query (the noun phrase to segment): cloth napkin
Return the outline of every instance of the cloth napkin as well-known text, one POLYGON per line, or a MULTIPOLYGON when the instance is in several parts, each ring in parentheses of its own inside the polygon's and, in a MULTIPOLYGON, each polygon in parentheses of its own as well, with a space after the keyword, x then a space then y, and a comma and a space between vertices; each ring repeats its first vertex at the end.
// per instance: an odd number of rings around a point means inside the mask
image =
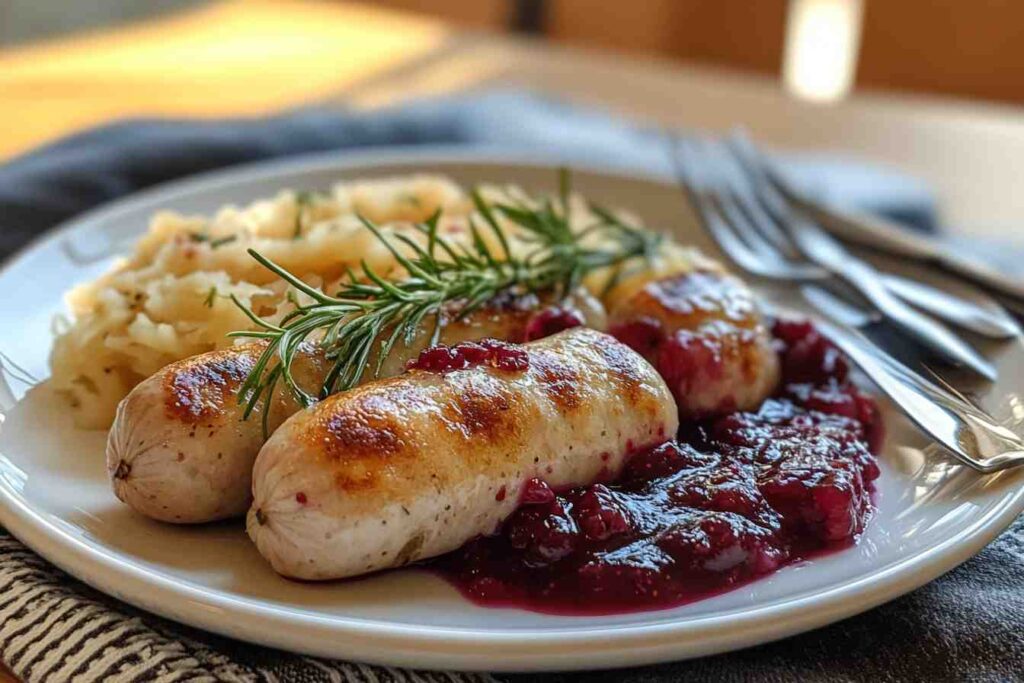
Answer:
MULTIPOLYGON (((27 681, 169 681, 173 680, 298 681, 555 681, 800 680, 805 681, 1024 680, 1024 524, 1018 523, 970 561, 918 591, 858 617, 784 641, 710 658, 645 668, 569 674, 500 676, 417 672, 305 657, 221 638, 149 615, 94 591, 49 565, 0 528, 0 660, 27 681)), ((0 166, 0 259, 60 221, 100 203, 165 180, 223 166, 301 152, 394 145, 453 144, 494 146, 625 168, 668 171, 664 133, 631 125, 600 112, 580 109, 530 95, 497 92, 480 97, 440 100, 376 112, 301 111, 267 119, 196 122, 159 120, 124 122, 76 135, 0 166)), ((784 164, 795 179, 834 203, 889 214, 922 229, 934 228, 933 201, 926 187, 905 175, 825 157, 788 157, 784 164)))

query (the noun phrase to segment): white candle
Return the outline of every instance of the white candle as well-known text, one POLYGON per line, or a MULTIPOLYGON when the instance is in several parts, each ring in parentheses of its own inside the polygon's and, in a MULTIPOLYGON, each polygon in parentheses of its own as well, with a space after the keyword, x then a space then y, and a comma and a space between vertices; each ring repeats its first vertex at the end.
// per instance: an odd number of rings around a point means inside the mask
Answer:
POLYGON ((783 70, 783 80, 788 91, 798 97, 815 101, 827 102, 841 100, 852 88, 858 55, 863 11, 863 0, 790 0, 787 22, 783 70))

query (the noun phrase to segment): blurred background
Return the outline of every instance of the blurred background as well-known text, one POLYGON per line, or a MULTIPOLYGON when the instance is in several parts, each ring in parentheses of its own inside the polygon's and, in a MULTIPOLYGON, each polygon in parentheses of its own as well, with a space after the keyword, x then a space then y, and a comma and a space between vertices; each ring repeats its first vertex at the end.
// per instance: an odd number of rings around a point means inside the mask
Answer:
MULTIPOLYGON (((382 0, 371 2, 256 0, 77 0, 3 0, 0 4, 0 80, 2 96, 37 100, 7 115, 23 118, 56 99, 83 107, 68 124, 85 123, 118 113, 237 113, 314 98, 397 65, 432 56, 453 36, 516 34, 534 40, 759 75, 774 79, 792 96, 828 103, 863 89, 929 94, 1021 104, 1024 100, 1024 45, 1019 32, 1024 23, 1024 2, 1013 0, 640 0, 625 3, 594 0, 382 0), (186 74, 197 90, 156 96, 144 76, 173 82, 172 69, 186 74), (212 102, 204 86, 227 88, 212 102), (92 96, 121 102, 91 102, 92 96)), ((0 144, 0 154, 10 154, 57 131, 63 122, 44 120, 0 144)), ((433 89, 473 77, 455 70, 433 89)))
POLYGON ((1024 122, 1018 110, 1024 99, 1024 3, 1019 0, 583 0, 343 0, 0 0, 0 161, 77 130, 119 118, 159 116, 254 116, 310 104, 368 108, 430 96, 497 88, 534 90, 662 126, 723 130, 739 122, 768 144, 800 149, 830 149, 878 159, 918 176, 937 190, 943 217, 982 234, 1015 234, 1024 203, 1008 170, 1024 150, 1024 122))

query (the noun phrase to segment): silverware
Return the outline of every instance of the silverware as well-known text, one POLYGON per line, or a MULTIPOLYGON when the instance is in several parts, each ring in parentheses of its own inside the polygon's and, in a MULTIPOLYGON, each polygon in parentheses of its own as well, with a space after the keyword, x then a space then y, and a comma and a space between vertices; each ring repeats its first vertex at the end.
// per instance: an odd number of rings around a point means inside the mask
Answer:
POLYGON ((878 309, 859 307, 848 300, 852 290, 844 289, 839 297, 829 290, 837 284, 821 266, 792 258, 796 251, 780 229, 759 230, 752 223, 759 217, 764 221, 763 206, 736 201, 732 192, 698 191, 691 168, 681 156, 675 155, 680 183, 709 233, 727 255, 741 267, 756 275, 776 279, 817 284, 803 284, 801 291, 807 301, 824 315, 838 323, 833 325, 817 316, 814 322, 850 359, 870 379, 917 425, 960 462, 979 472, 990 473, 1024 465, 1024 441, 980 407, 972 403, 949 385, 941 386, 925 378, 896 360, 856 330, 884 319, 878 309))
MULTIPOLYGON (((931 286, 891 274, 882 273, 882 282, 891 292, 917 308, 964 329, 992 339, 1009 339, 1019 337, 1022 332, 1017 322, 995 301, 991 300, 991 308, 943 291, 931 286)), ((809 264, 792 264, 774 244, 768 243, 757 229, 744 227, 750 223, 743 215, 733 215, 733 220, 743 232, 742 238, 734 244, 729 244, 731 235, 713 235, 730 257, 745 261, 737 264, 753 273, 765 278, 795 281, 824 281, 832 277, 828 270, 809 264), (742 257, 748 242, 759 252, 746 259, 742 257)), ((786 239, 777 237, 783 249, 787 248, 786 239)), ((765 217, 765 223, 771 222, 765 217)))
MULTIPOLYGON (((949 293, 923 283, 882 272, 883 283, 893 294, 928 313, 969 331, 994 339, 1012 339, 1021 336, 1022 330, 1017 321, 999 301, 976 290, 976 297, 985 299, 987 306, 949 293)), ((734 133, 731 139, 733 148, 746 157, 751 169, 760 174, 759 180, 773 186, 778 193, 775 201, 793 205, 799 213, 814 217, 813 212, 794 198, 793 190, 786 185, 781 175, 766 156, 760 153, 743 133, 734 133)), ((889 232, 898 231, 891 238, 905 245, 927 245, 928 254, 944 255, 949 249, 943 249, 936 243, 888 225, 889 232)), ((975 264, 976 268, 996 272, 983 264, 975 264)), ((958 263, 968 263, 965 257, 955 257, 958 263)), ((812 220, 812 224, 827 228, 821 221, 812 220)), ((853 232, 859 235, 864 234, 854 228, 853 232)), ((1008 283, 1016 285, 1004 277, 999 276, 1008 283)), ((1020 289, 1024 293, 1024 283, 1020 283, 1020 289)), ((923 254, 918 246, 918 255, 923 254)), ((1023 299, 1018 304, 1024 305, 1023 299)))
MULTIPOLYGON (((802 216, 793 212, 784 199, 763 177, 755 151, 738 141, 728 146, 709 147, 703 158, 708 170, 719 174, 715 182, 707 183, 693 198, 709 227, 712 236, 721 237, 728 230, 736 238, 722 245, 728 254, 745 238, 753 242, 746 254, 763 261, 756 253, 771 248, 776 256, 767 270, 790 270, 790 275, 803 273, 805 282, 812 271, 809 265, 828 271, 834 281, 843 283, 878 310, 888 323, 948 360, 966 367, 989 380, 996 379, 996 369, 986 359, 946 327, 900 300, 883 284, 882 277, 873 267, 851 255, 835 238, 802 216)), ((685 155, 677 155, 684 186, 693 187, 693 172, 687 172, 685 155)))
MULTIPOLYGON (((1016 338, 1021 334, 1021 329, 1011 316, 1002 312, 994 312, 969 300, 942 291, 928 285, 888 273, 881 273, 882 284, 891 292, 913 306, 964 329, 985 337, 998 340, 1016 338)), ((722 231, 715 223, 709 226, 715 239, 730 258, 747 271, 764 278, 788 281, 823 282, 833 277, 828 271, 812 264, 793 263, 785 259, 782 254, 774 254, 771 245, 762 245, 752 254, 747 244, 757 244, 762 238, 757 231, 749 227, 749 221, 742 215, 731 216, 745 236, 736 238, 730 231, 722 231)), ((729 214, 729 208, 724 206, 724 212, 729 214)))
MULTIPOLYGON (((989 301, 991 308, 945 292, 929 285, 882 272, 882 282, 892 293, 924 311, 966 330, 994 339, 1013 339, 1021 334, 1021 329, 1015 320, 994 300, 989 301)), ((750 243, 756 251, 752 263, 738 264, 761 277, 786 280, 823 281, 832 277, 828 271, 812 264, 793 264, 785 251, 794 252, 783 235, 761 235, 762 231, 750 224, 753 219, 760 227, 773 226, 772 219, 765 214, 748 219, 725 206, 724 210, 742 233, 740 240, 731 251, 730 257, 750 243)), ((676 156, 677 163, 682 163, 681 157, 676 156)), ((696 203, 699 197, 691 197, 696 203)))
POLYGON ((851 361, 919 427, 964 464, 982 473, 991 473, 1024 465, 1024 441, 989 414, 948 385, 944 387, 932 382, 899 362, 870 342, 865 336, 851 328, 869 324, 873 318, 817 286, 803 286, 802 293, 817 310, 842 324, 834 325, 816 317, 814 323, 851 361))
POLYGON ((960 328, 997 340, 1013 339, 1021 336, 1022 330, 1014 318, 1000 305, 993 301, 994 310, 979 305, 972 301, 945 292, 914 280, 890 274, 882 273, 883 283, 891 292, 905 301, 927 313, 947 321, 960 328))
POLYGON ((927 265, 937 266, 950 273, 984 288, 1024 304, 1024 280, 1011 278, 983 261, 949 249, 948 246, 927 237, 910 232, 882 218, 841 210, 816 202, 794 188, 771 163, 767 162, 765 166, 769 179, 788 200, 808 211, 822 226, 845 241, 896 256, 910 258, 927 265))

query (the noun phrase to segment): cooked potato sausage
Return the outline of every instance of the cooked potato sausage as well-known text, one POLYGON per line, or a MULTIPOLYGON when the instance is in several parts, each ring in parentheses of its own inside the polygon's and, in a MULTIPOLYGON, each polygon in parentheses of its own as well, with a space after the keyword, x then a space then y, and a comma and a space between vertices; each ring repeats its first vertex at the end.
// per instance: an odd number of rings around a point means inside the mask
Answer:
POLYGON ((627 288, 620 286, 607 299, 610 332, 639 352, 655 366, 665 379, 675 396, 682 419, 698 419, 736 410, 753 410, 774 391, 779 381, 779 364, 770 333, 758 308, 753 294, 742 281, 721 271, 704 269, 641 281, 635 278, 627 288))
POLYGON ((522 489, 531 478, 541 478, 556 489, 615 477, 631 452, 673 437, 678 427, 677 409, 665 382, 642 357, 604 333, 577 327, 534 342, 504 348, 525 361, 510 369, 492 361, 448 372, 415 368, 398 377, 377 381, 327 399, 287 420, 262 448, 254 468, 253 501, 246 528, 263 556, 284 576, 314 580, 340 578, 397 566, 451 551, 477 535, 489 533, 517 507, 522 489))
MULTIPOLYGON (((167 522, 198 523, 244 515, 250 504, 252 464, 264 440, 261 414, 256 412, 243 422, 237 392, 265 346, 255 343, 208 353, 171 364, 134 388, 118 407, 117 416, 109 434, 106 453, 108 470, 116 496, 143 515, 167 522)), ((449 320, 442 330, 441 341, 448 344, 487 337, 522 340, 542 303, 530 295, 500 298, 462 320, 449 320)), ((316 395, 330 365, 310 344, 306 353, 299 354, 293 367, 294 377, 306 392, 316 395)), ((408 346, 397 345, 382 367, 381 377, 395 376, 427 345, 431 329, 426 329, 408 346)), ((282 383, 278 383, 270 408, 268 427, 271 431, 300 408, 282 383)), ((591 326, 604 327, 603 309, 594 299, 581 294, 572 302, 591 326)))

